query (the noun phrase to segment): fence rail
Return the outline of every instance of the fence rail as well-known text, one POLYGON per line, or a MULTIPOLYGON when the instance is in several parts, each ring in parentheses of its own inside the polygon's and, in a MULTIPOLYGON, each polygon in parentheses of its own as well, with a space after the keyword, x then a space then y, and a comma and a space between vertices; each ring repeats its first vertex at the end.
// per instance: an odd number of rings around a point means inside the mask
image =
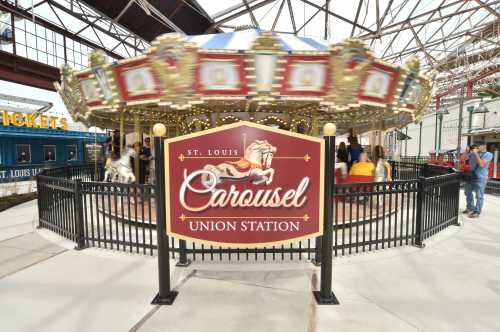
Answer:
MULTIPOLYGON (((458 175, 443 167, 407 162, 392 162, 394 182, 337 184, 334 189, 333 242, 333 255, 339 256, 404 245, 417 244, 447 227, 457 223, 459 183, 458 175)), ((78 167, 47 170, 37 177, 40 226, 51 230, 75 242, 78 248, 95 247, 155 256, 157 248, 156 225, 156 196, 155 187, 151 185, 123 184, 99 182, 103 177, 102 166, 87 165, 78 167)), ((191 260, 297 260, 305 259, 320 261, 320 238, 305 240, 287 245, 250 249, 237 249, 211 246, 170 238, 171 256, 178 259, 180 264, 186 264, 191 260)))
POLYGON ((500 196, 500 181, 498 180, 491 180, 489 181, 488 182, 485 191, 485 192, 489 194, 496 195, 500 196))

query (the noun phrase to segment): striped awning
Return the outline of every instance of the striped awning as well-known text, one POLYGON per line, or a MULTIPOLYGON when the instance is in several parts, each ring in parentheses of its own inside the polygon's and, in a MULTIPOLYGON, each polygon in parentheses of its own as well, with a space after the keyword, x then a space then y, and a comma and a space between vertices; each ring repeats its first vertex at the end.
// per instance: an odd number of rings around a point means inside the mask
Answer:
MULTIPOLYGON (((188 41, 197 44, 197 46, 203 49, 218 49, 241 50, 246 50, 251 49, 253 43, 263 30, 251 29, 247 30, 233 32, 213 34, 189 36, 186 37, 188 41)), ((289 34, 277 33, 273 33, 274 36, 278 38, 283 46, 283 50, 290 52, 295 51, 327 51, 330 44, 324 40, 305 37, 301 37, 289 34)))

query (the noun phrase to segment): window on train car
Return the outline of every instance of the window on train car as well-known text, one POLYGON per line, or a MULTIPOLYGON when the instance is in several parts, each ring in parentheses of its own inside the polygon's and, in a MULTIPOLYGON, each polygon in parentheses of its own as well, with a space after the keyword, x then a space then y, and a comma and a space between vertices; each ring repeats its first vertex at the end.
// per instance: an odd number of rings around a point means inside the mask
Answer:
POLYGON ((56 160, 56 146, 54 145, 44 145, 43 147, 43 151, 44 161, 47 162, 55 162, 56 160))
POLYGON ((19 163, 30 163, 31 161, 31 152, 30 145, 28 144, 17 144, 16 147, 16 162, 19 163))
POLYGON ((67 160, 69 161, 73 161, 77 160, 77 149, 76 145, 68 145, 67 148, 67 160))

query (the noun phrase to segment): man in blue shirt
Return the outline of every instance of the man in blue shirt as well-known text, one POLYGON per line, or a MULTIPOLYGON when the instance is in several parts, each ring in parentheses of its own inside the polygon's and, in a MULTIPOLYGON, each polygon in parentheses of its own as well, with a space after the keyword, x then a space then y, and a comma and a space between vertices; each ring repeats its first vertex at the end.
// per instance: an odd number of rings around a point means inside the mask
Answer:
POLYGON ((486 151, 486 143, 479 143, 478 145, 473 147, 470 153, 466 156, 466 160, 469 162, 470 168, 473 172, 473 179, 465 184, 465 191, 467 203, 467 207, 464 213, 467 213, 470 218, 478 218, 481 212, 484 202, 484 193, 488 178, 489 165, 493 157, 492 153, 486 151), (474 193, 475 195, 475 203, 474 200, 474 193))
POLYGON ((353 163, 360 161, 359 160, 359 158, 360 154, 364 152, 364 150, 362 146, 358 143, 358 140, 356 136, 349 136, 348 140, 350 144, 347 149, 348 155, 348 168, 350 169, 353 163))

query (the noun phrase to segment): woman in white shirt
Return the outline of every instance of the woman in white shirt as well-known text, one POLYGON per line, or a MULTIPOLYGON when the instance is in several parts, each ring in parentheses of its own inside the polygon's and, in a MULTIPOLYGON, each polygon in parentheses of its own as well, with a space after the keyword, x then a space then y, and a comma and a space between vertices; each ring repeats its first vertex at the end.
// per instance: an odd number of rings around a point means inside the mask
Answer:
POLYGON ((379 182, 392 181, 392 169, 390 165, 385 158, 384 148, 380 145, 374 146, 374 154, 375 174, 375 182, 379 182))

